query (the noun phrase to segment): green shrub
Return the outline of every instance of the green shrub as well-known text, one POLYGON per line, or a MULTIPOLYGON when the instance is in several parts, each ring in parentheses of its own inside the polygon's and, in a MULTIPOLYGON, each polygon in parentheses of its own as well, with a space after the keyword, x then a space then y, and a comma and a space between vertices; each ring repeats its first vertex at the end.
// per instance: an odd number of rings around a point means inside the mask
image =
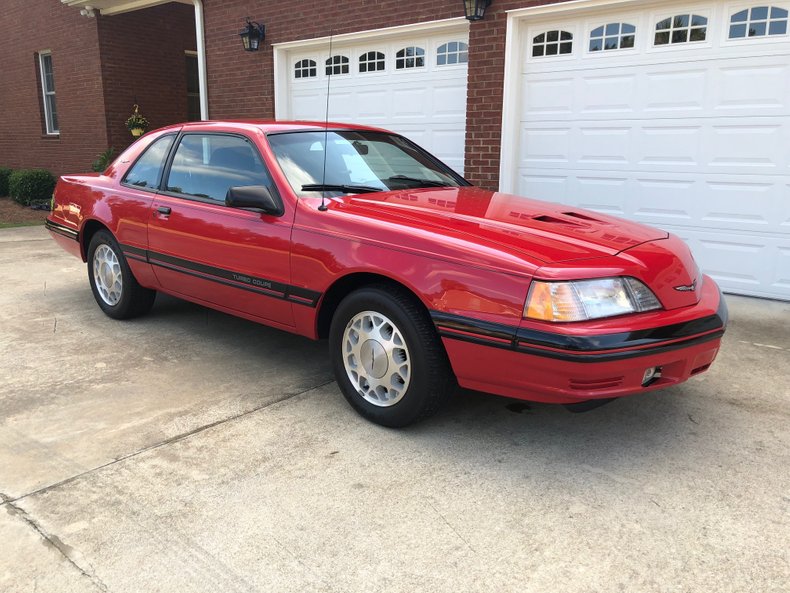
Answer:
POLYGON ((55 177, 48 170, 41 169, 14 170, 9 177, 9 194, 14 200, 23 205, 28 205, 39 202, 45 202, 49 201, 53 192, 56 181, 55 177))
POLYGON ((9 168, 4 167, 0 167, 0 197, 5 197, 9 195, 9 178, 13 170, 9 168))
POLYGON ((115 148, 111 147, 106 150, 98 154, 96 160, 92 164, 92 170, 95 172, 102 173, 111 163, 115 148))

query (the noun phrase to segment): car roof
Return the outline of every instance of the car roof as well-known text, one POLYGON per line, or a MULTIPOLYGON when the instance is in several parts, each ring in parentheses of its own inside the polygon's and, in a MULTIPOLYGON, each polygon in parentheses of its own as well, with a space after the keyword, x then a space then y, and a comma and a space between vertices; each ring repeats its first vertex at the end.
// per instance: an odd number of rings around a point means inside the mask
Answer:
POLYGON ((354 124, 334 122, 300 121, 281 121, 262 119, 234 119, 230 120, 211 120, 190 122, 169 126, 160 130, 183 128, 185 132, 192 128, 204 129, 209 126, 218 130, 246 130, 250 131, 257 129, 267 134, 297 131, 325 130, 337 130, 388 131, 378 128, 354 124))

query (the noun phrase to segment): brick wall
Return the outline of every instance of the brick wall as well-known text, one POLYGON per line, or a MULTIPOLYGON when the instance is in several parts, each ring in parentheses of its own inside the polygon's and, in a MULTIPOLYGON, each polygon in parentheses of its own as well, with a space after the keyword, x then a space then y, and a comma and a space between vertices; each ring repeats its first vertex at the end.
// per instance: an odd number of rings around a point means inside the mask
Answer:
POLYGON ((185 50, 196 51, 194 7, 182 4, 171 3, 142 10, 97 19, 101 60, 101 71, 104 83, 107 145, 115 148, 117 154, 134 140, 125 126, 125 122, 132 112, 136 101, 142 114, 149 120, 150 129, 185 121, 187 117, 187 94, 185 50))
MULTIPOLYGON (((204 0, 210 116, 214 119, 248 117, 274 117, 273 53, 270 44, 339 34, 464 16, 461 0, 348 0, 286 1, 274 3, 267 0, 204 0), (237 35, 247 16, 267 25, 265 46, 258 53, 244 53, 237 35)), ((553 0, 494 0, 482 21, 471 23, 470 34, 465 176, 472 182, 491 189, 498 187, 505 48, 506 10, 549 3, 553 0)))
POLYGON ((104 125, 104 102, 99 59, 96 20, 81 17, 78 10, 66 8, 58 1, 3 0, 1 21, 0 52, 2 56, 0 90, 0 166, 21 167, 44 167, 58 173, 88 170, 98 148, 106 146, 106 129, 104 125), (52 51, 52 57, 60 136, 46 137, 36 53, 44 49, 52 51))
POLYGON ((0 70, 0 165, 15 168, 43 167, 57 174, 89 171, 96 155, 111 146, 119 152, 134 140, 124 126, 131 111, 136 98, 153 128, 187 120, 185 50, 196 50, 194 11, 192 6, 173 3, 116 16, 89 18, 81 16, 78 9, 63 6, 59 0, 3 0, 1 19, 0 52, 3 58, 0 70), (37 61, 37 52, 51 49, 60 134, 56 136, 46 136, 37 61))

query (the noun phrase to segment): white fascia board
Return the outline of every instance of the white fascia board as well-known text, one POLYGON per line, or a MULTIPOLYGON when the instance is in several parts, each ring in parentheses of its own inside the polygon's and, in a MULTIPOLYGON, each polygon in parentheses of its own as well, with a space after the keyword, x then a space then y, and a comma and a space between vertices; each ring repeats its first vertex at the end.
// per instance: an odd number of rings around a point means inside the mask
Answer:
POLYGON ((570 0, 568 1, 517 9, 513 9, 506 11, 508 19, 546 14, 560 14, 564 12, 568 12, 610 7, 614 7, 620 5, 633 5, 655 3, 656 0, 570 0))
MULTIPOLYGON (((403 25, 336 35, 331 37, 333 45, 340 45, 346 43, 351 43, 373 38, 378 39, 412 34, 425 31, 440 31, 448 29, 468 30, 469 22, 463 17, 403 25)), ((296 48, 308 48, 312 46, 327 46, 331 36, 325 36, 318 38, 314 38, 271 44, 275 50, 286 50, 296 48)))
POLYGON ((61 0, 62 3, 69 7, 82 8, 89 6, 94 9, 99 11, 100 15, 109 16, 139 10, 167 3, 173 1, 185 4, 193 4, 192 0, 61 0))

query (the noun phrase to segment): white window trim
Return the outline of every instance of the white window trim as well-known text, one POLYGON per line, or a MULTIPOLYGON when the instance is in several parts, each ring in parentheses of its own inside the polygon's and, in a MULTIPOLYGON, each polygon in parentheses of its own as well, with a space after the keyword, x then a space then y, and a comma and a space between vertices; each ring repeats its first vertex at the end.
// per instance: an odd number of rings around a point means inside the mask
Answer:
MULTIPOLYGON (((56 98, 56 91, 47 91, 46 80, 44 69, 44 57, 49 56, 51 61, 52 54, 51 50, 43 50, 38 52, 38 62, 42 94, 42 103, 44 112, 46 135, 55 136, 60 134, 59 129, 55 128, 47 97, 52 96, 56 98)), ((54 67, 53 69, 53 78, 54 76, 54 67)))

